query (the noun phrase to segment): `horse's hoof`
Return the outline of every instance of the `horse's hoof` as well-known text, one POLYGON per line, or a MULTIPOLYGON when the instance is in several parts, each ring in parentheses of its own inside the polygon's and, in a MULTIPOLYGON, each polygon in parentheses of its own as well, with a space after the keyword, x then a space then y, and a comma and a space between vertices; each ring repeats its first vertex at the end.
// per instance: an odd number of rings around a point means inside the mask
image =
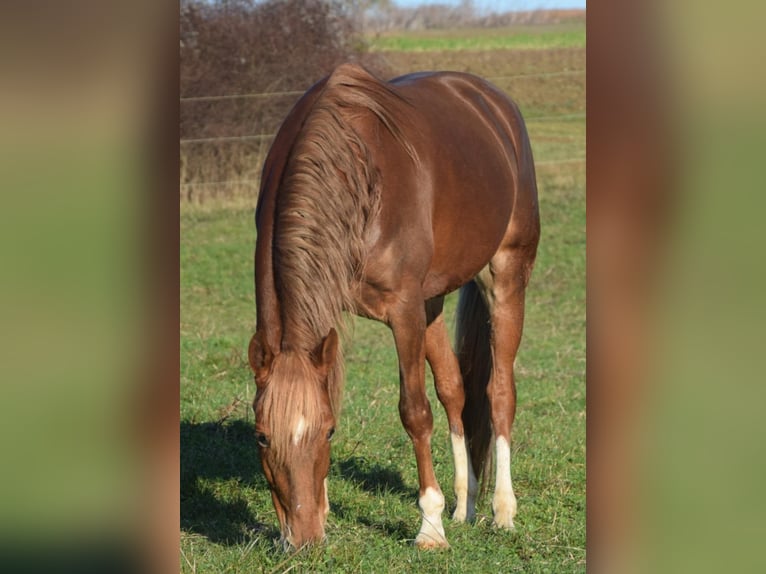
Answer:
POLYGON ((514 524, 513 519, 517 511, 517 503, 515 497, 498 496, 497 493, 493 502, 493 525, 497 527, 510 530, 514 530, 514 524))
POLYGON ((414 543, 417 548, 421 550, 428 550, 444 548, 449 548, 449 544, 446 539, 442 537, 438 538, 431 536, 423 536, 419 535, 416 538, 414 543))
POLYGON ((515 530, 515 526, 511 515, 501 516, 495 515, 493 522, 493 526, 503 529, 510 530, 515 530))
POLYGON ((452 516, 452 520, 457 523, 472 523, 475 519, 475 512, 458 511, 456 508, 452 516))

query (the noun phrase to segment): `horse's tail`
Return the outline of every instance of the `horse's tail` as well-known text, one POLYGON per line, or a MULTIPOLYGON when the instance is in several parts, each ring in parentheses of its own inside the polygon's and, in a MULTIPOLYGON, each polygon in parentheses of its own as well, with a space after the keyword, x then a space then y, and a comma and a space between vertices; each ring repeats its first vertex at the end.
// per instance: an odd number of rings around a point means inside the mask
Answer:
POLYGON ((492 458, 487 456, 491 440, 490 410, 487 389, 492 369, 492 358, 490 346, 491 327, 489 310, 484 297, 475 281, 471 281, 460 289, 456 320, 456 349, 465 390, 466 399, 462 417, 473 469, 481 483, 483 492, 487 484, 485 480, 492 458))

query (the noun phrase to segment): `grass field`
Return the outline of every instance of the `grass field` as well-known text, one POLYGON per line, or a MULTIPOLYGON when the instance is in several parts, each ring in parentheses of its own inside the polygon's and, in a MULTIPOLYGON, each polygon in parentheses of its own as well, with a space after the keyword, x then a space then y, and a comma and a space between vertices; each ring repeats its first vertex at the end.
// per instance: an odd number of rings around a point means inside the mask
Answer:
MULTIPOLYGON (((511 93, 525 112, 538 168, 542 235, 536 268, 528 291, 525 333, 517 363, 518 411, 513 438, 513 480, 520 507, 513 534, 492 529, 490 499, 481 500, 475 525, 455 525, 445 516, 445 529, 452 548, 434 552, 417 551, 411 543, 418 529, 417 476, 411 444, 398 418, 398 370, 390 332, 382 325, 359 319, 352 320, 351 339, 346 345, 347 378, 344 406, 333 447, 329 484, 330 510, 327 545, 289 556, 276 547, 277 522, 255 448, 251 402, 255 391, 245 352, 255 323, 252 259, 255 236, 253 220, 254 197, 181 206, 181 568, 183 572, 585 572, 585 177, 584 158, 584 74, 575 74, 521 79, 500 85, 511 93)), ((481 52, 385 52, 389 63, 400 72, 437 67, 468 70, 491 76, 585 68, 583 48, 526 51, 492 50, 481 52)), ((433 446, 435 468, 451 512, 453 470, 445 415, 428 383, 435 422, 433 446)), ((450 317, 454 309, 455 295, 447 300, 450 317)))
POLYGON ((426 30, 414 32, 398 32, 384 33, 368 38, 371 51, 410 51, 461 50, 524 49, 585 48, 585 23, 581 21, 565 24, 526 26, 484 29, 460 29, 446 32, 442 30, 426 30))

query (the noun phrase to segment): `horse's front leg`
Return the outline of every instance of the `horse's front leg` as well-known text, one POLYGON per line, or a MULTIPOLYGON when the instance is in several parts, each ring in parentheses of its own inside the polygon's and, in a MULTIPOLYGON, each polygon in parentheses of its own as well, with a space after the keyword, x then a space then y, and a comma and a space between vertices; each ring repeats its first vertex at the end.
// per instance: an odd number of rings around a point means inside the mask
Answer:
POLYGON ((441 516, 445 505, 444 497, 435 476, 430 447, 433 424, 432 412, 425 390, 425 339, 426 321, 425 308, 421 299, 419 304, 404 305, 389 315, 399 359, 400 373, 400 394, 399 411, 402 422, 413 443, 419 476, 419 502, 422 518, 422 525, 414 543, 421 548, 448 547, 441 516))

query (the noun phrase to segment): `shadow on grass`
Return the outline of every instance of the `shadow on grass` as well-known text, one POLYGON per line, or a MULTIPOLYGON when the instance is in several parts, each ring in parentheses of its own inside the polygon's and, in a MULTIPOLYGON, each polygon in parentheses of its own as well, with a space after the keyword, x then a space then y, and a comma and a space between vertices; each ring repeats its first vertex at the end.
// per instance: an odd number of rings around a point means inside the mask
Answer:
POLYGON ((206 481, 235 481, 238 485, 259 489, 268 489, 261 467, 254 437, 253 425, 244 421, 234 421, 223 424, 210 422, 202 423, 182 422, 180 428, 180 520, 182 529, 203 535, 213 542, 230 545, 238 544, 254 530, 277 539, 279 533, 275 526, 265 525, 257 521, 248 508, 247 500, 234 485, 231 496, 222 495, 221 490, 206 481))
MULTIPOLYGON (((225 545, 238 545, 255 532, 274 539, 280 536, 275 515, 272 524, 259 523, 249 508, 243 488, 260 490, 268 488, 261 466, 252 423, 240 420, 223 423, 214 422, 194 423, 185 421, 180 424, 180 521, 182 530, 203 535, 212 542, 225 545)), ((351 457, 335 463, 333 472, 337 478, 351 483, 374 496, 393 493, 408 501, 417 500, 417 489, 406 486, 399 471, 358 457, 351 457)), ((410 534, 404 521, 376 521, 372 516, 355 515, 331 501, 332 510, 339 515, 399 539, 405 538, 410 534)))
POLYGON ((387 492, 396 494, 405 499, 417 498, 417 489, 406 486, 399 471, 389 467, 385 467, 377 463, 372 463, 361 457, 351 457, 337 463, 338 474, 341 479, 354 483, 363 490, 372 494, 379 495, 387 492))
MULTIPOLYGON (((386 494, 394 494, 406 502, 409 511, 417 498, 417 488, 406 485, 399 470, 391 467, 386 467, 361 457, 350 457, 335 464, 335 473, 340 479, 351 483, 373 496, 380 497, 386 494)), ((335 515, 344 520, 353 520, 371 530, 377 531, 396 540, 412 540, 412 526, 407 524, 406 520, 412 517, 393 518, 377 514, 367 514, 351 511, 342 504, 331 501, 331 510, 335 515)))
POLYGON ((360 514, 355 511, 350 511, 343 503, 337 503, 330 501, 331 515, 345 521, 354 521, 366 527, 371 530, 377 531, 387 536, 396 540, 411 540, 413 535, 412 526, 407 524, 405 516, 398 520, 378 515, 370 514, 360 514))

